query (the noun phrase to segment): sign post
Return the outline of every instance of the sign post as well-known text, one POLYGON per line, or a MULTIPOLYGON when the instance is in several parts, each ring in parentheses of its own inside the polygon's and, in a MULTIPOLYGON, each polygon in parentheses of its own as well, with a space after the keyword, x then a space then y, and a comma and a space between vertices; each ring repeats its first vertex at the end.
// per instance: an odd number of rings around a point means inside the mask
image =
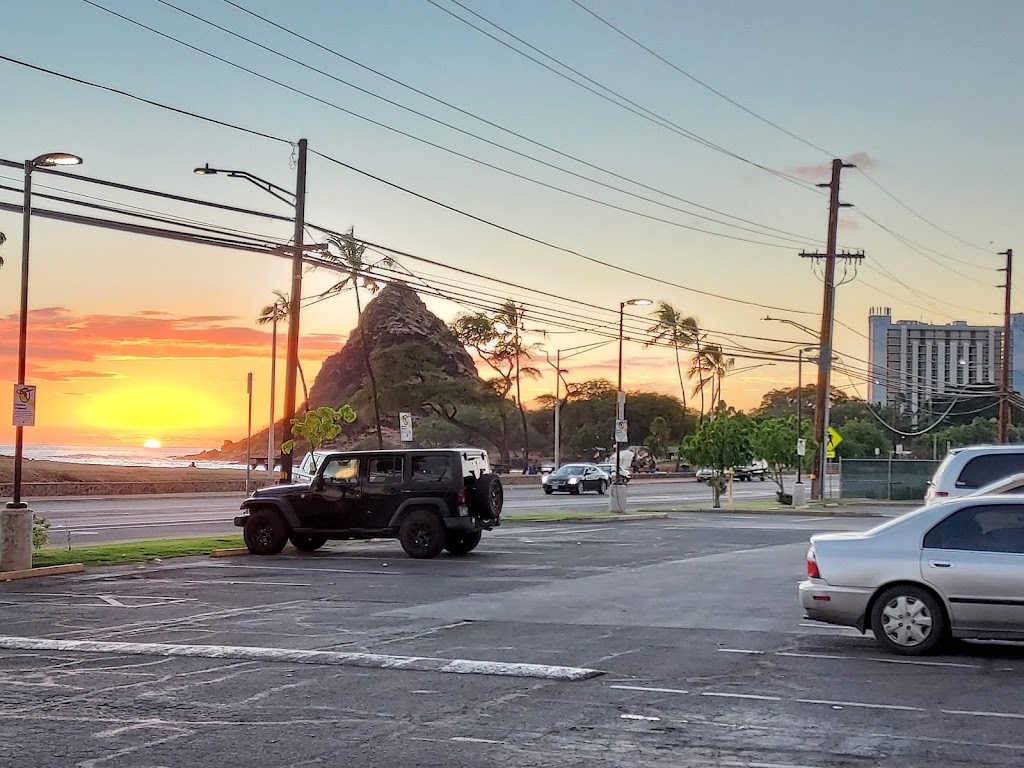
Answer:
POLYGON ((413 428, 412 413, 403 412, 399 414, 400 438, 402 442, 413 442, 413 428))

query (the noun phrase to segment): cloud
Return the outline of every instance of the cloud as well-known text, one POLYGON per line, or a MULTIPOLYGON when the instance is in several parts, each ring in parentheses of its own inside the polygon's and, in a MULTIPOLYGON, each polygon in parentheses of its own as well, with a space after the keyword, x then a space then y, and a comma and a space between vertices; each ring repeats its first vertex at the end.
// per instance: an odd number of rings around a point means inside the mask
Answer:
MULTIPOLYGON (((28 324, 28 362, 33 378, 61 381, 117 377, 109 369, 109 362, 126 360, 209 359, 264 357, 270 353, 271 329, 232 324, 233 316, 194 316, 176 317, 167 313, 144 311, 128 315, 78 314, 64 307, 49 307, 30 310, 28 324), (108 367, 89 372, 85 364, 105 362, 108 367)), ((304 358, 322 358, 339 350, 347 337, 341 335, 320 333, 303 335, 300 349, 304 358)), ((0 368, 14 368, 17 356, 18 317, 12 314, 0 318, 0 368)), ((279 352, 284 354, 285 342, 279 338, 279 352)))
MULTIPOLYGON (((821 183, 827 183, 831 175, 831 161, 813 165, 794 166, 783 169, 789 175, 821 183)), ((871 170, 877 168, 878 162, 874 156, 865 151, 857 151, 842 159, 847 162, 851 163, 864 170, 871 170)))
POLYGON ((850 220, 840 219, 838 225, 838 229, 855 230, 860 228, 859 222, 854 220, 850 220))

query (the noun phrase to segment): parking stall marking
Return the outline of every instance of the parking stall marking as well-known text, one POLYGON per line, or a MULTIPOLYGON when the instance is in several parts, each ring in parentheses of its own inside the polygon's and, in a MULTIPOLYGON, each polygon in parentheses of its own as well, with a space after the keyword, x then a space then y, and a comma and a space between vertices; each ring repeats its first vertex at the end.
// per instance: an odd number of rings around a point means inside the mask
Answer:
POLYGON ((1024 720, 1024 714, 983 711, 957 710, 951 710, 941 709, 942 714, 965 716, 1000 718, 1007 719, 1024 720))
POLYGON ((720 648, 717 652, 741 655, 765 655, 790 658, 811 659, 834 661, 838 660, 861 661, 868 661, 876 663, 894 664, 919 666, 957 668, 966 669, 979 669, 980 665, 971 663, 878 657, 865 657, 853 655, 831 654, 807 652, 780 651, 774 652, 770 651, 720 648))
POLYGON ((873 709, 879 709, 903 711, 924 712, 924 709, 917 707, 901 705, 840 701, 813 699, 795 699, 796 703, 818 705, 825 705, 835 707, 847 707, 873 709))

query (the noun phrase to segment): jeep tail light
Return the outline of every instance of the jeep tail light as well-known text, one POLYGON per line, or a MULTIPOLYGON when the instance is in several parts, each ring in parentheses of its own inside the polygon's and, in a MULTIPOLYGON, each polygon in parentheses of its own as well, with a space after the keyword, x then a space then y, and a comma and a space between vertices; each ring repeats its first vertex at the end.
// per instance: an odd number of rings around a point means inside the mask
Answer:
POLYGON ((809 578, 822 578, 817 563, 815 550, 814 550, 813 545, 808 551, 806 560, 807 574, 809 578))
POLYGON ((460 506, 466 504, 466 493, 464 489, 458 491, 457 498, 457 502, 460 506))

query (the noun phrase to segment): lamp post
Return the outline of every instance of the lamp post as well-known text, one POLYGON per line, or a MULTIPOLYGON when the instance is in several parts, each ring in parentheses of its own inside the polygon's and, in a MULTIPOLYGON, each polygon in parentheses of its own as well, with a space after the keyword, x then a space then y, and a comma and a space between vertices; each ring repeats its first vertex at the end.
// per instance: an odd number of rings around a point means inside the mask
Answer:
MULTIPOLYGON (((283 421, 288 425, 295 416, 302 279, 303 238, 304 231, 307 152, 307 139, 300 139, 297 146, 297 170, 296 187, 294 193, 245 171, 216 169, 207 164, 194 170, 197 175, 212 175, 223 174, 231 178, 241 178, 259 187, 276 198, 293 206, 295 211, 293 244, 289 319, 283 421)), ((292 454, 282 454, 280 481, 284 483, 290 482, 292 474, 292 454)), ((269 451, 268 462, 272 464, 274 451, 269 451)))
MULTIPOLYGON (((0 532, 2 539, 0 546, 0 570, 18 570, 31 567, 32 543, 32 511, 21 501, 22 472, 24 443, 24 425, 19 421, 15 426, 15 444, 13 500, 7 504, 0 520, 0 532)), ((19 338, 16 395, 23 390, 25 383, 27 352, 28 292, 29 282, 31 213, 31 187, 32 173, 35 169, 77 165, 84 161, 76 155, 58 152, 45 154, 24 162, 22 257, 19 321, 19 338)))
POLYGON ((650 299, 631 299, 620 303, 618 343, 618 377, 616 403, 615 440, 616 449, 615 472, 614 482, 610 492, 609 502, 610 510, 614 512, 625 512, 626 496, 626 488, 621 470, 621 443, 618 438, 617 421, 625 419, 624 412, 625 397, 623 390, 623 352, 624 330, 624 311, 626 306, 647 306, 653 303, 650 299))

